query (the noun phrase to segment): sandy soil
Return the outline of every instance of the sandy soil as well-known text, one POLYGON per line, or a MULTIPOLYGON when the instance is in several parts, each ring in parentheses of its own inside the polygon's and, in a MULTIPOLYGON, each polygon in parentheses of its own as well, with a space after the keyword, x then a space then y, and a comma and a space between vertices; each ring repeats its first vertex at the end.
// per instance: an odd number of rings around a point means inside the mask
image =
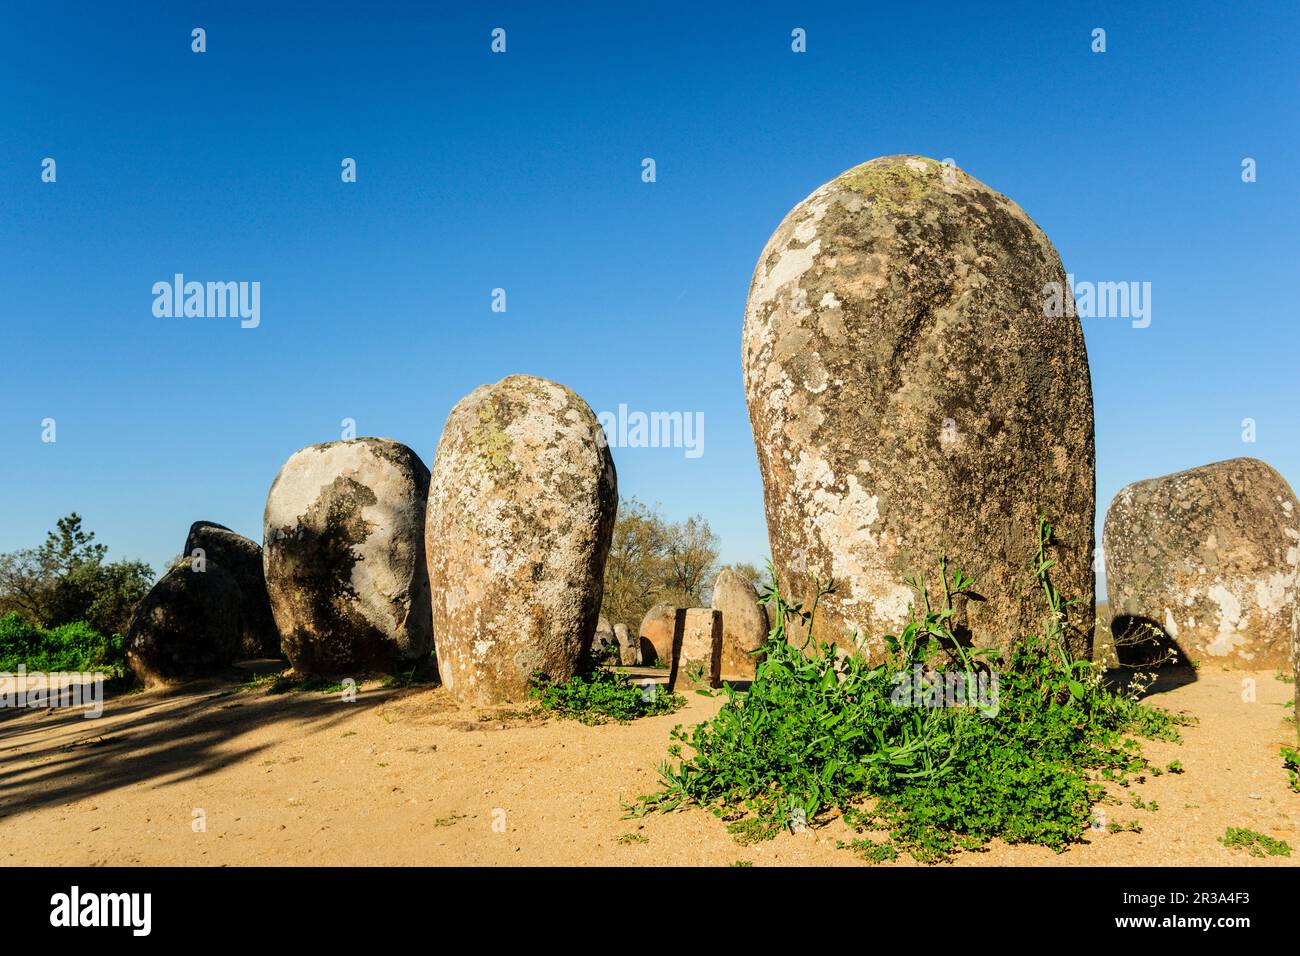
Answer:
MULTIPOLYGON (((709 717, 719 703, 692 694, 687 709, 674 716, 592 727, 568 721, 529 719, 507 710, 460 710, 438 689, 383 690, 368 684, 352 704, 333 694, 301 692, 282 694, 217 683, 113 698, 97 721, 69 711, 5 712, 0 726, 0 864, 227 865, 255 864, 612 865, 869 865, 834 843, 852 835, 840 821, 754 846, 738 846, 718 819, 699 809, 627 821, 619 803, 653 790, 672 726, 709 717), (195 832, 198 811, 206 828, 195 832)), ((1116 821, 1140 820, 1142 833, 1090 833, 1087 842, 1059 855, 1041 848, 994 845, 986 852, 962 854, 953 865, 1294 865, 1300 861, 1300 796, 1289 791, 1278 756, 1278 744, 1294 742, 1294 726, 1284 722, 1292 688, 1268 674, 1202 670, 1193 681, 1154 693, 1152 702, 1199 717, 1180 744, 1146 743, 1147 753, 1160 764, 1179 759, 1187 772, 1154 777, 1124 793, 1125 805, 1104 808, 1116 821), (1261 861, 1216 843, 1228 825, 1253 828, 1290 842, 1296 855, 1261 861), (1127 806, 1133 792, 1161 808, 1152 813, 1127 806), (1242 681, 1256 681, 1256 701, 1243 702, 1242 681)))

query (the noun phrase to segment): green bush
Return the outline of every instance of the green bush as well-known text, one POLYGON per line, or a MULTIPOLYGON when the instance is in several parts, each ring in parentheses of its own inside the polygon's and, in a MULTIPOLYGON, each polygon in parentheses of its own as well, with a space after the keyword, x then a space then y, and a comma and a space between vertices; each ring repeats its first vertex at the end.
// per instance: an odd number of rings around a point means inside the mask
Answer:
POLYGON ((585 724, 593 725, 613 721, 625 722, 642 717, 673 713, 686 703, 682 696, 661 691, 656 684, 652 695, 643 694, 641 685, 632 683, 627 677, 597 666, 562 683, 554 683, 541 674, 533 674, 530 696, 539 702, 542 709, 559 717, 578 720, 585 724))
POLYGON ((1227 848, 1243 850, 1256 857, 1275 856, 1291 856, 1291 847, 1287 842, 1247 828, 1228 827, 1222 837, 1216 839, 1227 848))
POLYGON ((731 821, 751 816, 770 833, 839 810, 855 828, 887 830, 895 846, 926 862, 941 860, 960 848, 978 848, 993 838, 1046 845, 1058 850, 1083 836, 1105 779, 1121 779, 1148 766, 1131 734, 1177 740, 1176 717, 1108 690, 1090 663, 1069 658, 1062 639, 1068 605, 1050 583, 1051 560, 1045 557, 1052 527, 1043 520, 1039 529, 1039 557, 1033 572, 1048 605, 1044 634, 1024 639, 997 675, 997 708, 918 706, 897 703, 898 675, 923 674, 929 680, 970 675, 992 681, 996 654, 964 648, 952 631, 953 599, 969 591, 973 581, 939 563, 945 593, 941 606, 933 608, 922 579, 908 581, 918 594, 912 618, 901 634, 885 636, 889 659, 876 665, 824 643, 796 649, 787 640, 787 623, 798 617, 800 633, 811 634, 818 600, 833 589, 833 582, 819 586, 811 608, 786 603, 773 580, 765 597, 774 621, 755 679, 745 694, 724 686, 725 701, 715 718, 676 736, 668 754, 677 761, 660 766, 662 789, 629 808, 631 815, 697 805, 731 821))
POLYGON ((1280 755, 1282 759, 1284 768, 1287 772, 1289 786, 1294 791, 1300 793, 1300 748, 1294 748, 1282 745, 1280 749, 1280 755))
POLYGON ((74 512, 60 520, 41 546, 0 555, 0 615, 13 611, 42 628, 53 629, 66 624, 85 622, 102 634, 126 633, 134 610, 151 586, 154 571, 144 562, 128 560, 107 562, 107 547, 94 541, 95 535, 83 529, 81 517, 74 512))
POLYGON ((0 617, 0 671, 15 673, 21 664, 29 672, 101 672, 110 677, 122 677, 126 671, 122 636, 105 636, 84 622, 69 623, 49 630, 36 628, 15 612, 0 617))

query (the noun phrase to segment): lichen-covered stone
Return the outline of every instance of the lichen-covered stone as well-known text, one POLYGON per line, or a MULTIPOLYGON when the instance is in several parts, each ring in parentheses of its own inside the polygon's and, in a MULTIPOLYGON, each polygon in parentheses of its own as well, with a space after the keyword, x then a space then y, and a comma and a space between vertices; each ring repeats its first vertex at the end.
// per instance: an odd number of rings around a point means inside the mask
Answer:
POLYGON ((681 622, 679 643, 674 657, 668 688, 675 691, 721 687, 722 631, 722 615, 715 609, 691 608, 678 611, 681 622))
POLYGON ((604 663, 612 660, 617 663, 621 653, 614 628, 605 617, 599 617, 592 642, 591 651, 591 657, 595 663, 604 663))
MULTIPOLYGON (((1266 463, 1253 458, 1237 458, 1131 484, 1119 491, 1106 516, 1103 537, 1109 608, 1117 638, 1143 635, 1132 625, 1143 622, 1164 633, 1147 645, 1169 638, 1189 660, 1245 669, 1291 667, 1300 621, 1300 505, 1286 481, 1266 463)), ((1135 651, 1137 664, 1150 655, 1121 645, 1120 651, 1135 651)))
POLYGON ((916 156, 894 156, 859 165, 817 189, 784 218, 759 257, 750 288, 743 337, 744 384, 763 482, 770 544, 779 583, 788 600, 811 599, 810 575, 834 578, 838 589, 819 604, 818 636, 874 656, 883 652, 882 636, 903 627, 913 595, 903 578, 925 573, 933 592, 942 594, 934 564, 940 555, 974 578, 984 601, 959 602, 957 626, 977 644, 1009 650, 1021 634, 1041 629, 1045 608, 1030 575, 1040 514, 1056 524, 1054 583, 1077 603, 1068 638, 1073 652, 1087 653, 1093 617, 1094 455, 1092 396, 1082 330, 1071 308, 1052 309, 1048 283, 1066 283, 1060 259, 1046 236, 1016 204, 956 168, 916 156))
POLYGON ((242 637, 239 654, 247 658, 279 657, 281 653, 279 634, 274 621, 265 583, 262 548, 255 542, 222 525, 213 522, 200 521, 192 523, 184 546, 183 557, 193 565, 196 550, 201 551, 205 561, 214 561, 232 575, 239 588, 242 637))
POLYGON ((188 562, 172 568, 148 592, 133 615, 124 644, 126 663, 146 687, 172 684, 219 674, 231 665, 237 657, 242 634, 240 623, 240 592, 235 578, 214 561, 208 561, 202 571, 192 570, 188 562))
POLYGON ((711 607, 721 613, 722 629, 721 672, 723 676, 742 679, 752 679, 761 656, 749 653, 763 646, 768 633, 768 624, 765 608, 758 603, 758 596, 752 584, 743 576, 731 568, 724 568, 718 575, 713 585, 711 607))
POLYGON ((649 609, 643 619, 639 629, 642 652, 642 664, 670 665, 672 661, 678 608, 671 604, 662 602, 654 605, 649 609))
POLYGON ((342 675, 397 666, 427 655, 431 639, 431 618, 424 552, 424 518, 430 473, 412 449, 394 441, 375 437, 312 445, 294 454, 282 467, 269 492, 264 515, 264 562, 266 585, 285 654, 297 672, 342 675))
POLYGON ((641 664, 640 644, 639 639, 633 637, 625 624, 619 623, 614 626, 614 634, 619 650, 619 662, 624 666, 636 666, 641 664))
POLYGON ((574 674, 591 645, 603 594, 604 566, 611 542, 617 498, 616 471, 595 415, 580 397, 557 382, 516 374, 491 385, 480 386, 452 409, 438 446, 429 495, 426 539, 440 677, 457 698, 477 704, 524 699, 534 670, 561 682, 574 674))

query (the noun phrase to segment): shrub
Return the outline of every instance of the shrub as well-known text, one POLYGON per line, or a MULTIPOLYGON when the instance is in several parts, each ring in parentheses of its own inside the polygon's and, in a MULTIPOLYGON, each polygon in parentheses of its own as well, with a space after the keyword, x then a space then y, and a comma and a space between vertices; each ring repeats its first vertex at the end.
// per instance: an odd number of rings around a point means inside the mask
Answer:
POLYGON ((94 533, 83 530, 81 517, 75 513, 60 519, 41 546, 0 555, 0 614, 15 612, 44 629, 83 621, 102 634, 127 633, 132 613, 151 585, 153 573, 148 564, 137 561, 106 562, 107 547, 94 541, 94 533))
POLYGON ((28 672, 99 671, 110 677, 122 677, 126 672, 123 641, 121 635, 105 636, 84 622, 75 622, 47 630, 36 628, 15 612, 0 617, 0 671, 13 673, 22 665, 28 672))
POLYGON ((661 691, 657 686, 651 694, 644 693, 641 685, 632 683, 627 677, 600 667, 595 667, 588 672, 576 675, 563 683, 554 683, 541 674, 534 674, 529 696, 537 700, 543 710, 562 718, 575 719, 589 725, 601 724, 611 720, 623 722, 642 717, 673 713, 686 703, 682 696, 661 691))
POLYGON ((1282 759, 1284 768, 1287 772, 1289 786, 1294 791, 1300 793, 1300 748, 1294 748, 1282 745, 1280 749, 1280 755, 1282 759))
POLYGON ((1290 856, 1291 848, 1286 842, 1247 828, 1228 827, 1222 837, 1216 839, 1227 848, 1243 850, 1256 857, 1275 856, 1290 856))
POLYGON ((952 631, 953 599, 969 590, 974 582, 938 561, 944 601, 934 608, 922 579, 909 580, 917 595, 911 619, 900 635, 886 635, 887 661, 875 665, 823 642, 796 649, 786 640, 788 622, 798 619, 800 633, 811 634, 818 601, 834 587, 819 582, 811 608, 785 602, 774 579, 763 599, 775 613, 763 660, 746 694, 724 685, 725 701, 716 716, 685 733, 677 729, 669 754, 676 762, 660 766, 662 789, 628 808, 631 815, 697 805, 731 821, 750 816, 771 832, 839 810, 854 827, 888 830, 894 845, 929 863, 962 848, 978 848, 993 838, 1046 845, 1059 851, 1082 837, 1106 778, 1122 780, 1147 766, 1136 741, 1125 734, 1176 739, 1176 716, 1138 704, 1135 694, 1113 694, 1089 662, 1070 659, 1062 639, 1068 603, 1050 583, 1050 524, 1041 520, 1035 576, 1047 606, 1044 634, 1024 638, 997 676, 997 708, 911 706, 896 700, 901 675, 993 677, 994 652, 966 649, 952 631))

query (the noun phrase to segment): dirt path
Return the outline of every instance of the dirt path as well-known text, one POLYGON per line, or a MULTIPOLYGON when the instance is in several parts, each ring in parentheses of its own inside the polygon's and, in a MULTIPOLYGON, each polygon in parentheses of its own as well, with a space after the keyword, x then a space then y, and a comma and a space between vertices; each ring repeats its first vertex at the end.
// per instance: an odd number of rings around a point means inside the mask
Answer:
MULTIPOLYGON (((98 721, 69 712, 8 712, 0 720, 0 864, 143 864, 726 865, 730 863, 867 866, 834 843, 851 835, 840 822, 754 846, 738 846, 715 817, 697 810, 635 820, 621 820, 620 802, 653 790, 671 727, 707 718, 719 704, 695 695, 678 715, 598 727, 455 708, 439 689, 363 690, 354 704, 320 693, 275 694, 214 683, 175 693, 143 693, 111 699, 98 721), (193 821, 200 810, 206 829, 197 833, 193 821)), ((1187 772, 1151 778, 1131 791, 1160 804, 1157 812, 1107 807, 1116 821, 1140 820, 1142 833, 1095 833, 1068 853, 996 844, 988 852, 958 856, 955 865, 1201 865, 1294 865, 1300 862, 1300 796, 1289 791, 1278 757, 1279 744, 1295 740, 1294 726, 1284 722, 1292 688, 1267 673, 1205 671, 1195 681, 1154 695, 1154 703, 1199 717, 1182 744, 1146 743, 1147 753, 1160 764, 1179 759, 1187 772), (1291 843, 1294 856, 1261 860, 1223 848, 1215 839, 1229 826, 1250 827, 1291 843), (1256 680, 1256 702, 1242 701, 1242 678, 1256 680)))

